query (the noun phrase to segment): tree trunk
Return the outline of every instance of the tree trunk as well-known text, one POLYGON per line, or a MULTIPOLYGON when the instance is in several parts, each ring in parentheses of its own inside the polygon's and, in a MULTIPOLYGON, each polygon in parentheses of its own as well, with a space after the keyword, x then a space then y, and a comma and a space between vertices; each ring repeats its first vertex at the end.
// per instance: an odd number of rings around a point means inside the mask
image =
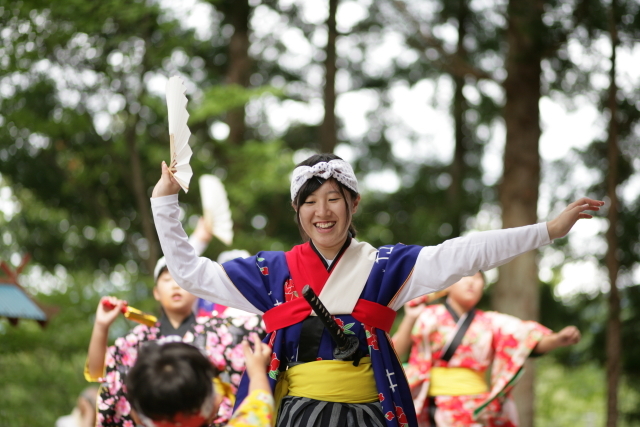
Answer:
POLYGON ((619 151, 617 137, 618 132, 617 113, 616 58, 617 36, 616 21, 616 1, 612 0, 610 15, 610 34, 612 47, 608 104, 610 115, 609 132, 607 145, 608 171, 606 182, 607 193, 610 200, 610 205, 607 216, 610 224, 606 234, 608 247, 605 259, 609 275, 610 284, 609 303, 609 315, 607 327, 606 352, 607 392, 607 427, 616 427, 618 417, 618 386, 620 374, 621 340, 620 300, 617 280, 620 262, 617 258, 618 244, 617 232, 619 209, 619 201, 617 195, 619 151))
POLYGON ((149 273, 153 272, 157 261, 159 257, 160 250, 150 208, 149 198, 143 176, 140 157, 136 141, 136 129, 139 119, 138 114, 131 114, 128 121, 128 125, 124 135, 128 149, 131 171, 131 177, 132 187, 141 222, 143 235, 148 242, 149 248, 149 257, 145 261, 146 266, 149 273))
MULTIPOLYGON (((451 238, 460 236, 462 229, 462 215, 464 191, 463 186, 466 165, 464 160, 467 149, 469 135, 468 130, 465 124, 465 113, 467 109, 467 103, 463 93, 465 81, 464 76, 452 75, 455 88, 454 92, 453 109, 455 140, 454 156, 450 167, 451 179, 451 184, 448 189, 447 193, 452 231, 451 238)), ((464 46, 464 39, 466 35, 466 18, 468 14, 467 0, 460 0, 458 12, 458 40, 456 56, 466 62, 466 50, 464 46)))
MULTIPOLYGON (((506 129, 503 178, 499 188, 499 199, 501 204, 503 229, 537 223, 537 205, 540 174, 539 139, 540 135, 539 110, 543 26, 542 17, 544 0, 510 0, 508 7, 508 21, 507 39, 509 48, 506 60, 507 77, 504 84, 506 99, 504 114, 506 129)), ((528 252, 500 268, 499 280, 493 292, 493 305, 496 310, 528 320, 537 320, 539 316, 538 272, 535 252, 528 252)), ((518 408, 521 427, 533 427, 534 409, 533 364, 528 361, 525 375, 513 392, 518 408)))
MULTIPOLYGON (((249 87, 251 68, 252 63, 248 52, 250 44, 249 37, 249 28, 250 8, 248 0, 232 0, 226 2, 228 6, 226 13, 229 20, 234 29, 234 33, 231 37, 229 44, 228 66, 226 80, 227 84, 237 84, 244 87, 249 87)), ((245 125, 245 113, 244 106, 230 110, 227 114, 227 123, 230 129, 228 141, 234 144, 241 144, 245 139, 246 126, 245 125)))
POLYGON ((320 128, 320 146, 321 152, 329 153, 333 152, 337 144, 337 124, 335 112, 336 95, 335 88, 335 80, 337 68, 336 63, 336 41, 337 37, 336 18, 338 0, 329 0, 329 15, 327 21, 328 38, 325 50, 325 73, 324 102, 325 112, 323 121, 320 128))

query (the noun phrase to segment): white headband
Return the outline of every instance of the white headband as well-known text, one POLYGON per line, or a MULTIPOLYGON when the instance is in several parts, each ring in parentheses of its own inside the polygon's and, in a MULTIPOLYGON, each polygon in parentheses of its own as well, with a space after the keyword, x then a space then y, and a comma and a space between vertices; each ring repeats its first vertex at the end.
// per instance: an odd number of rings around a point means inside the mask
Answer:
POLYGON ((343 160, 335 159, 328 162, 321 162, 311 166, 299 166, 293 170, 291 181, 291 200, 294 201, 300 189, 306 181, 315 176, 325 179, 334 178, 342 184, 358 194, 358 183, 352 168, 349 163, 343 160))

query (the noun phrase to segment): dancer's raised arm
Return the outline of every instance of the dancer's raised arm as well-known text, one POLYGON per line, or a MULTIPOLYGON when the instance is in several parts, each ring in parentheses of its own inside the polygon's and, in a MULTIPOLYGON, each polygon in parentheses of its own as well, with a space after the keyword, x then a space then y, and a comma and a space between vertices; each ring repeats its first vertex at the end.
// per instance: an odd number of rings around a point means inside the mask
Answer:
POLYGON ((488 270, 504 264, 516 257, 529 251, 551 243, 554 239, 564 237, 578 220, 593 218, 587 211, 598 211, 604 202, 587 198, 581 198, 571 204, 555 218, 545 223, 507 229, 479 232, 446 241, 440 245, 423 247, 419 255, 411 278, 402 289, 390 308, 397 310, 405 303, 419 296, 441 290, 456 282, 463 277, 471 275, 480 270, 488 270))
POLYGON ((162 176, 154 188, 151 201, 154 218, 158 235, 169 270, 173 278, 182 288, 199 297, 231 307, 262 315, 262 311, 253 306, 235 287, 219 264, 207 258, 198 257, 190 243, 179 219, 178 193, 180 189, 179 185, 171 175, 165 162, 162 162, 162 176))

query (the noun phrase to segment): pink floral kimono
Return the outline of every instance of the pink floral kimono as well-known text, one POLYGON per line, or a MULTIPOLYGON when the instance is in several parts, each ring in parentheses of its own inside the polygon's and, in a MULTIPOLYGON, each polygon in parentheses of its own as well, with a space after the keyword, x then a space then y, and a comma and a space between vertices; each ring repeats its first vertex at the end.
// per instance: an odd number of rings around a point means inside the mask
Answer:
MULTIPOLYGON (((244 358, 241 346, 242 339, 251 332, 264 333, 259 316, 247 313, 241 315, 234 313, 234 317, 197 317, 195 322, 185 334, 181 341, 196 346, 206 355, 219 372, 220 379, 230 387, 229 393, 235 395, 244 369, 244 358)), ((117 338, 113 346, 108 347, 105 362, 105 373, 97 401, 97 427, 136 427, 130 414, 131 408, 125 396, 124 381, 126 374, 136 361, 139 347, 148 341, 154 341, 163 338, 160 333, 159 323, 152 327, 141 325, 134 327, 126 336, 117 338)), ((226 425, 232 414, 233 402, 224 397, 214 426, 226 425)), ((170 338, 180 339, 176 335, 170 338)))
POLYGON ((456 322, 444 305, 432 305, 425 308, 419 317, 412 331, 413 346, 406 372, 414 400, 420 426, 431 426, 434 419, 438 427, 498 426, 503 427, 518 426, 515 403, 508 396, 514 379, 533 349, 541 339, 552 332, 538 323, 495 312, 485 312, 477 310, 468 330, 448 363, 441 360, 443 348, 456 332, 456 322), (480 394, 456 396, 445 395, 430 397, 429 393, 432 367, 445 367, 466 368, 483 373, 491 372, 489 391, 480 394))

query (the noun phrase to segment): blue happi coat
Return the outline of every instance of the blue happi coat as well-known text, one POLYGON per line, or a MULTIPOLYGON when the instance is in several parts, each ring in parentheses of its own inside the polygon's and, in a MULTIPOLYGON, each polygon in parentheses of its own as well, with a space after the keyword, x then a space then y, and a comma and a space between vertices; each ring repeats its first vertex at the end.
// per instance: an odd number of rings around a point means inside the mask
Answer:
MULTIPOLYGON (((370 355, 379 398, 388 427, 416 426, 417 422, 413 403, 403 369, 396 355, 387 332, 362 323, 349 314, 335 316, 345 333, 352 333, 359 338, 361 349, 370 355)), ((284 252, 269 252, 259 252, 255 257, 232 260, 222 265, 229 278, 248 301, 261 311, 266 312, 299 296, 293 290, 292 276, 284 252)), ((386 306, 390 305, 403 286, 407 283, 422 246, 392 245, 378 248, 377 256, 362 292, 359 298, 386 306)), ((271 387, 274 391, 280 370, 286 369, 287 363, 297 360, 302 321, 267 334, 264 341, 272 346, 273 350, 269 373, 271 387)), ((334 342, 326 330, 322 334, 317 360, 333 360, 334 342)), ((238 391, 236 408, 246 396, 248 391, 248 377, 244 376, 238 391)))

